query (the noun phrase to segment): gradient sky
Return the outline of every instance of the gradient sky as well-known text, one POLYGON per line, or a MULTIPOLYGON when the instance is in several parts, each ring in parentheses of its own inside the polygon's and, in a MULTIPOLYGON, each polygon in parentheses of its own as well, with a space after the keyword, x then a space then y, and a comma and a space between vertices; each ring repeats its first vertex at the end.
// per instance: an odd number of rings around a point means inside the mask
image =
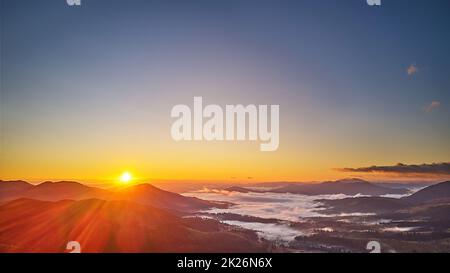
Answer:
POLYGON ((112 179, 126 169, 139 178, 166 179, 259 180, 316 180, 341 178, 350 175, 336 170, 345 167, 354 168, 374 165, 415 164, 450 161, 450 34, 450 0, 382 0, 382 7, 369 7, 364 0, 242 1, 214 1, 82 0, 81 7, 69 7, 64 0, 1 0, 1 124, 0 179, 74 179, 97 180, 112 179), (277 152, 267 153, 259 152, 259 142, 174 142, 170 135, 170 109, 177 104, 192 104, 194 96, 203 96, 204 104, 280 104, 280 146, 277 152))

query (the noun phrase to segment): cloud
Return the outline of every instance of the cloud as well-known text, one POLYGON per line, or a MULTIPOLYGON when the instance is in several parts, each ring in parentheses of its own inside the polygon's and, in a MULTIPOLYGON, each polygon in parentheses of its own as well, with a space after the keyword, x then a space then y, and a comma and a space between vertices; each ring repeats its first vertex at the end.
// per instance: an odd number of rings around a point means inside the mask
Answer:
POLYGON ((407 73, 410 77, 411 76, 418 73, 419 69, 415 64, 411 64, 407 69, 407 73))
POLYGON ((423 110, 427 113, 429 113, 436 109, 438 109, 441 105, 442 104, 438 101, 432 101, 431 103, 423 107, 423 110))
POLYGON ((195 192, 202 193, 213 193, 217 194, 230 195, 234 193, 234 192, 229 191, 221 189, 211 189, 207 187, 202 187, 204 188, 195 192))
POLYGON ((410 165, 399 163, 393 166, 376 166, 356 168, 342 168, 337 170, 344 172, 353 172, 372 173, 377 172, 388 173, 411 174, 427 174, 446 175, 450 175, 450 162, 443 163, 438 163, 415 165, 410 165))
POLYGON ((202 192, 198 191, 185 193, 184 196, 196 197, 205 200, 228 202, 236 205, 226 208, 214 208, 206 211, 210 213, 232 213, 242 215, 246 215, 268 219, 278 219, 288 221, 298 221, 299 218, 329 216, 321 213, 320 203, 315 200, 321 199, 340 199, 354 197, 361 197, 361 195, 354 196, 342 194, 308 196, 299 194, 271 193, 257 193, 251 192, 247 193, 235 192, 231 194, 222 194, 218 189, 207 192, 202 192))
POLYGON ((301 236, 308 235, 301 231, 293 228, 286 224, 261 223, 249 222, 245 222, 229 220, 223 222, 230 225, 239 226, 243 228, 248 229, 255 230, 259 236, 267 240, 275 240, 281 243, 290 241, 294 240, 296 236, 303 235, 301 236))

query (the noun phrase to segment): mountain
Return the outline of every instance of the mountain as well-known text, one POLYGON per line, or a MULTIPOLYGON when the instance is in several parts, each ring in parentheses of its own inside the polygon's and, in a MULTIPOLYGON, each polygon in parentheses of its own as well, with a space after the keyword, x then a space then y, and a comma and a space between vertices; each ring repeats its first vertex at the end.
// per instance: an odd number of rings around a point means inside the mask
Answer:
POLYGON ((409 192, 409 190, 404 188, 393 188, 385 187, 359 179, 345 179, 329 182, 325 182, 313 184, 301 183, 294 183, 268 190, 253 190, 242 187, 231 187, 226 190, 241 192, 260 192, 283 193, 287 193, 307 195, 327 195, 336 194, 355 195, 359 194, 364 195, 379 196, 389 194, 405 194, 409 192))
POLYGON ((360 197, 356 198, 349 198, 330 200, 331 199, 323 200, 316 200, 322 204, 319 208, 324 208, 327 210, 321 211, 329 214, 352 213, 381 213, 393 211, 401 209, 407 208, 411 205, 404 200, 400 199, 380 197, 360 197))
POLYGON ((389 194, 404 194, 409 191, 406 189, 396 189, 384 187, 359 179, 346 179, 342 180, 338 180, 333 182, 325 182, 317 184, 305 185, 299 185, 287 186, 276 191, 280 192, 299 193, 307 195, 325 195, 334 194, 357 195, 356 194, 377 196, 389 194))
POLYGON ((194 211, 207 209, 212 207, 225 208, 230 204, 220 202, 208 201, 199 199, 194 197, 188 197, 175 193, 162 190, 149 184, 141 184, 132 186, 116 191, 111 199, 120 200, 126 200, 146 205, 162 208, 180 211, 194 211))
MULTIPOLYGON (((6 199, 15 199, 19 197, 26 198, 48 201, 55 201, 67 199, 76 200, 91 198, 97 198, 102 199, 106 198, 110 194, 109 191, 93 187, 90 187, 77 182, 70 181, 66 181, 52 182, 47 181, 37 185, 31 185, 31 187, 25 187, 23 192, 18 192, 14 195, 7 196, 6 199)), ((2 192, 2 186, 4 182, 0 184, 0 192, 2 192)))
POLYGON ((256 234, 243 230, 231 230, 225 225, 211 219, 191 218, 182 218, 161 209, 125 201, 107 201, 95 199, 76 201, 66 200, 54 202, 25 199, 19 199, 0 205, 0 252, 67 252, 66 245, 69 241, 76 241, 80 243, 82 252, 260 252, 264 250, 263 245, 257 242, 256 234))
POLYGON ((253 192, 260 192, 260 191, 248 189, 244 187, 234 186, 230 187, 224 189, 225 191, 234 192, 246 193, 253 192))
POLYGON ((106 190, 87 186, 77 182, 66 181, 54 182, 45 182, 37 185, 33 185, 22 181, 2 181, 0 184, 0 202, 8 201, 20 198, 26 198, 47 201, 72 200, 77 200, 90 199, 94 198, 104 200, 123 200, 156 207, 180 211, 191 211, 217 207, 224 208, 230 204, 224 203, 207 201, 192 197, 186 197, 182 195, 162 190, 149 184, 140 184, 114 190, 106 190))
POLYGON ((429 186, 415 193, 408 197, 404 198, 406 200, 413 203, 424 203, 444 201, 450 201, 450 181, 445 181, 447 182, 444 182, 429 186))
POLYGON ((321 207, 326 208, 325 213, 352 213, 356 212, 365 213, 380 213, 391 212, 403 209, 412 209, 424 205, 434 203, 441 203, 443 204, 450 203, 450 181, 448 181, 426 187, 409 196, 397 199, 393 198, 377 197, 368 197, 348 198, 333 200, 315 200, 322 203, 321 207))
POLYGON ((13 196, 20 193, 28 190, 32 188, 34 186, 24 181, 19 180, 13 181, 4 181, 0 180, 0 200, 8 199, 6 198, 9 196, 13 196))

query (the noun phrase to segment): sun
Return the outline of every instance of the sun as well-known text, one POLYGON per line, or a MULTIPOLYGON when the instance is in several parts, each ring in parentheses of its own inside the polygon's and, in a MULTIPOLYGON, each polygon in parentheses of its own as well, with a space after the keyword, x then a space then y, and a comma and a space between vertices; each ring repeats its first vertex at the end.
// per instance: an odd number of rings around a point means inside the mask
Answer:
POLYGON ((120 180, 120 183, 125 184, 126 184, 130 183, 132 179, 132 175, 128 172, 123 172, 125 173, 122 173, 119 180, 120 180))

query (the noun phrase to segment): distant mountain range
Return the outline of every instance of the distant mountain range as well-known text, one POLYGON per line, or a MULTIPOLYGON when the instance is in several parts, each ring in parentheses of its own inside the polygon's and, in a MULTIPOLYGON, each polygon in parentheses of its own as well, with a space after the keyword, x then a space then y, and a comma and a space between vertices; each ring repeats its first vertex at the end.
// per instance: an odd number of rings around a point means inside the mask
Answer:
POLYGON ((429 186, 409 196, 398 199, 382 197, 361 197, 332 200, 316 200, 323 204, 323 208, 325 208, 328 213, 353 213, 357 212, 364 213, 384 213, 421 206, 425 204, 429 205, 432 204, 449 204, 449 208, 448 215, 450 215, 450 181, 448 181, 429 186))
POLYGON ((307 195, 327 195, 336 194, 355 195, 359 194, 363 195, 378 196, 389 194, 407 194, 410 190, 403 188, 392 188, 371 183, 361 179, 344 179, 331 182, 325 182, 314 184, 302 183, 284 184, 279 187, 275 187, 271 189, 262 189, 260 190, 252 188, 252 189, 244 187, 230 187, 225 190, 245 193, 252 192, 259 192, 264 193, 268 192, 275 193, 287 193, 307 195))
POLYGON ((37 185, 33 185, 24 181, 0 181, 0 202, 8 201, 20 198, 26 198, 47 201, 74 200, 92 199, 92 198, 104 200, 123 200, 133 202, 144 205, 149 205, 154 207, 186 212, 191 211, 195 211, 215 207, 224 208, 230 204, 219 202, 206 201, 193 197, 188 197, 178 194, 162 190, 149 184, 141 184, 113 190, 106 190, 94 187, 90 187, 77 182, 66 181, 54 182, 45 182, 37 185))
POLYGON ((82 252, 261 252, 265 250, 264 245, 257 240, 257 236, 253 231, 232 229, 228 226, 211 219, 191 218, 185 218, 179 217, 164 210, 127 201, 107 201, 95 199, 89 199, 78 201, 65 200, 54 202, 25 199, 18 199, 0 205, 0 252, 67 252, 66 246, 69 241, 76 241, 80 243, 82 252))

